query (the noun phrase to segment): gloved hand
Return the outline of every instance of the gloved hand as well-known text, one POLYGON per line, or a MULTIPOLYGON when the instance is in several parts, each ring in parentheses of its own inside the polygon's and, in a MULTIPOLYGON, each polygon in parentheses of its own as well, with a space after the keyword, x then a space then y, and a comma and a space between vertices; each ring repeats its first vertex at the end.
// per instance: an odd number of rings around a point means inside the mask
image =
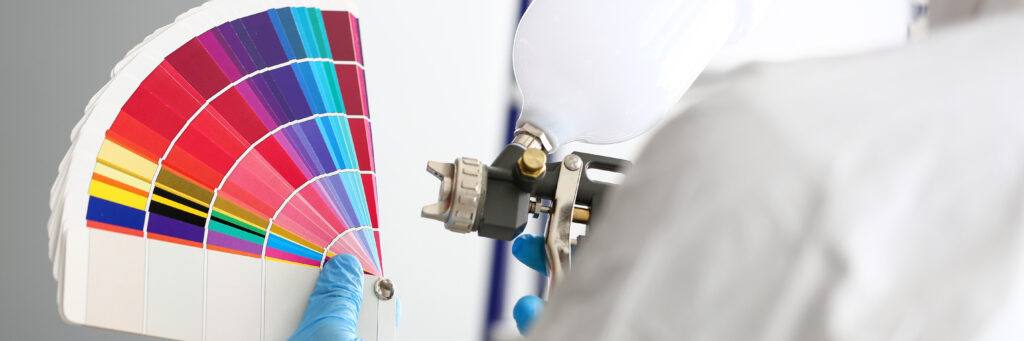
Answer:
POLYGON ((353 255, 341 254, 330 259, 323 268, 317 281, 314 291, 310 296, 309 303, 299 326, 289 340, 339 340, 346 341, 357 340, 357 324, 363 292, 362 276, 363 272, 360 263, 353 255))
MULTIPOLYGON (((513 255, 520 261, 529 267, 547 276, 547 259, 544 244, 544 237, 537 235, 521 235, 513 242, 512 249, 513 255)), ((525 335, 532 324, 542 312, 544 308, 544 301, 538 297, 533 295, 527 295, 518 300, 513 309, 513 317, 521 334, 525 335)))

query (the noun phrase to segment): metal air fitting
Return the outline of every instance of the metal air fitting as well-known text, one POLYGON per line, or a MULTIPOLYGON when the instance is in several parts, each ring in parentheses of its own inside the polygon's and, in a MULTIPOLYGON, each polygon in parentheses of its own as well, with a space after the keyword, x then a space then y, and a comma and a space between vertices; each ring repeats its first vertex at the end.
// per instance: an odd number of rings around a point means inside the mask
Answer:
POLYGON ((546 169, 547 156, 542 150, 531 148, 525 151, 519 158, 517 163, 520 173, 525 177, 529 179, 536 179, 543 175, 546 169))
POLYGON ((539 149, 546 153, 550 153, 553 152, 553 146, 544 131, 529 123, 525 123, 516 129, 512 143, 517 144, 527 149, 539 149))

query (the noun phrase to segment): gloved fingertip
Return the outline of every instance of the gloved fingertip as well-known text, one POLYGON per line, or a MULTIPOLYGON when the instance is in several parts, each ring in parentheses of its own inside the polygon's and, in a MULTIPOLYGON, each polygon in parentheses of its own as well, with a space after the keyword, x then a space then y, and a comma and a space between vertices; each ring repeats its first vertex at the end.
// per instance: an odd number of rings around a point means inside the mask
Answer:
POLYGON ((327 261, 322 270, 312 296, 317 296, 324 295, 337 290, 343 290, 351 295, 355 295, 362 296, 363 282, 362 276, 363 272, 361 263, 355 256, 348 254, 340 254, 333 257, 327 261))
POLYGON ((346 271, 351 272, 357 270, 361 273, 362 271, 361 265, 356 257, 350 254, 340 254, 329 259, 324 266, 323 271, 337 272, 342 271, 346 271))
POLYGON ((512 249, 514 256, 521 262, 531 268, 547 276, 547 271, 546 256, 544 244, 545 240, 543 236, 535 235, 522 235, 514 241, 512 249))
POLYGON ((521 298, 517 301, 513 309, 513 317, 521 334, 525 335, 536 319, 544 310, 544 301, 537 296, 529 295, 521 298))
POLYGON ((515 239, 512 246, 512 250, 513 254, 518 254, 520 251, 523 243, 524 237, 527 235, 521 235, 515 239))

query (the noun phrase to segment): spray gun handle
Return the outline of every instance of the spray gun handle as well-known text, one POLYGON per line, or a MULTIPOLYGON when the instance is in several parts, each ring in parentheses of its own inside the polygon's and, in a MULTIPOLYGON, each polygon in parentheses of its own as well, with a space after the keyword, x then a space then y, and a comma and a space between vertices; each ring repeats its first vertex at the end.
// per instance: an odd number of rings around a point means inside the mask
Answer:
POLYGON ((553 209, 549 217, 548 225, 545 230, 545 247, 547 254, 549 274, 549 293, 553 291, 571 269, 571 237, 570 232, 579 184, 584 170, 582 158, 575 154, 570 154, 563 159, 558 170, 558 179, 553 201, 553 209))
POLYGON ((578 222, 588 224, 590 220, 590 213, 595 210, 610 184, 592 180, 587 175, 587 170, 592 168, 622 173, 630 165, 628 161, 590 154, 580 153, 573 153, 566 156, 558 165, 557 184, 554 190, 553 203, 545 233, 545 249, 547 254, 549 274, 549 293, 554 291, 571 269, 572 258, 571 253, 574 241, 570 233, 572 222, 578 222), (577 207, 578 203, 588 206, 588 208, 577 207))

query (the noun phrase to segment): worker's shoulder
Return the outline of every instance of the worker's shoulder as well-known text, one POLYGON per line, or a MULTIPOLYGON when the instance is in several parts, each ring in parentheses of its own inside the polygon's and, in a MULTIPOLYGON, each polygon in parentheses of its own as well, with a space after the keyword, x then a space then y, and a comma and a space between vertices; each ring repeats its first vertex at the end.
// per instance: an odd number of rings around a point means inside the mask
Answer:
POLYGON ((1024 14, 1009 14, 989 18, 936 33, 927 40, 904 47, 855 56, 788 63, 756 65, 737 71, 724 88, 665 125, 661 143, 715 144, 732 151, 755 150, 818 159, 832 159, 851 152, 900 151, 911 153, 917 148, 933 148, 954 143, 957 139, 989 137, 993 141, 1016 143, 1023 139, 1024 119, 1024 67, 1019 66, 1024 57, 1024 14))

